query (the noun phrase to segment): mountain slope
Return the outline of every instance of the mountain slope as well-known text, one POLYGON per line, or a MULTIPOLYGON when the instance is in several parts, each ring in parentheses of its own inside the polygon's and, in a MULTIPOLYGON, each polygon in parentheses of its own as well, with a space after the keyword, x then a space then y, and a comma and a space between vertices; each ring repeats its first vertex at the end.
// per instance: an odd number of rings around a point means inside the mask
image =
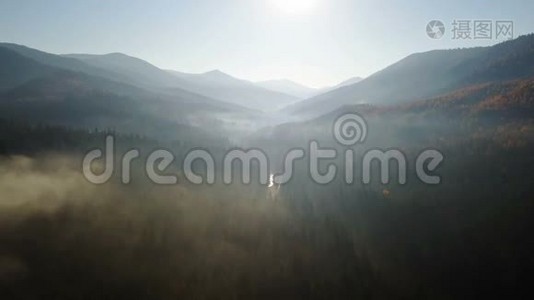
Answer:
POLYGON ((343 87, 355 84, 363 80, 363 78, 361 77, 356 76, 343 81, 340 83, 336 85, 329 87, 325 87, 321 89, 319 89, 315 96, 319 96, 321 95, 340 88, 343 87))
POLYGON ((59 69, 85 73, 91 75, 98 76, 112 80, 128 83, 132 83, 127 77, 113 70, 106 70, 89 65, 81 61, 76 59, 48 53, 46 52, 20 45, 9 43, 0 43, 0 47, 6 48, 41 64, 51 67, 59 69))
POLYGON ((0 47, 0 70, 0 91, 9 89, 28 81, 36 78, 41 77, 56 71, 52 68, 25 57, 9 49, 2 47, 0 47))
MULTIPOLYGON (((40 73, 40 75, 45 75, 52 71, 56 71, 60 70, 81 73, 100 78, 105 79, 109 82, 119 83, 109 86, 118 87, 122 87, 126 85, 130 89, 135 87, 139 90, 143 90, 158 94, 166 94, 166 97, 172 97, 182 99, 190 98, 195 100, 202 99, 203 102, 207 101, 212 103, 217 102, 222 105, 228 105, 230 109, 241 109, 230 103, 219 101, 215 99, 208 99, 209 97, 195 93, 187 89, 189 82, 184 80, 180 80, 164 71, 140 59, 117 53, 106 55, 57 55, 48 53, 35 49, 20 45, 8 43, 0 43, 0 49, 14 53, 32 62, 47 70, 40 73), (172 93, 163 93, 169 90, 162 87, 173 86, 172 93), (185 88, 179 88, 183 85, 185 88)), ((12 67, 8 72, 6 67, 3 71, 10 73, 17 71, 18 67, 12 67)), ((25 68, 21 65, 17 65, 25 60, 20 60, 16 65, 22 70, 25 68)), ((23 83, 25 80, 18 80, 15 85, 23 83)), ((118 91, 124 92, 123 88, 118 91)), ((26 79, 36 78, 34 76, 26 79)), ((14 86, 13 84, 7 88, 14 86)))
POLYGON ((218 70, 212 71, 200 74, 190 74, 173 71, 167 71, 172 75, 187 82, 181 87, 196 93, 249 108, 265 111, 272 111, 276 110, 300 100, 299 98, 283 93, 274 91, 257 86, 253 83, 248 81, 236 78, 218 70))
POLYGON ((177 76, 177 74, 162 70, 143 60, 123 54, 115 53, 104 55, 76 54, 56 55, 19 45, 7 43, 0 43, 0 47, 6 48, 42 64, 55 68, 88 74, 131 85, 136 86, 156 92, 171 95, 176 94, 180 97, 185 94, 195 93, 218 100, 239 105, 258 110, 274 110, 299 100, 297 98, 284 94, 275 92, 255 86, 250 82, 234 78, 221 72, 214 72, 219 74, 209 74, 213 72, 202 74, 190 74, 180 73, 184 76, 177 76))
POLYGON ((234 127, 251 119, 260 119, 257 114, 240 106, 211 99, 207 97, 183 90, 176 89, 172 94, 161 93, 77 71, 68 70, 45 65, 0 46, 0 62, 3 67, 0 72, 0 117, 32 123, 54 124, 86 128, 114 128, 120 132, 143 134, 160 138, 176 138, 182 128, 194 126, 213 132, 228 126, 234 127))
POLYGON ((355 84, 343 87, 288 107, 287 111, 294 113, 301 113, 309 115, 317 115, 325 111, 331 111, 343 105, 359 103, 388 104, 402 103, 444 94, 452 90, 479 83, 518 79, 534 75, 534 33, 490 47, 484 47, 464 49, 438 50, 414 54, 355 84))
POLYGON ((233 119, 237 122, 239 117, 250 116, 249 112, 240 107, 227 104, 191 93, 185 97, 168 96, 150 92, 134 87, 78 72, 62 71, 33 79, 13 89, 0 93, 0 118, 10 119, 37 124, 47 124, 60 125, 78 128, 112 128, 122 133, 140 134, 160 139, 178 139, 185 130, 204 130, 214 133, 226 126, 224 119, 233 119))
POLYGON ((363 80, 363 78, 357 76, 357 77, 350 78, 340 83, 333 88, 339 88, 345 86, 351 85, 359 82, 363 80))
POLYGON ((163 70, 143 60, 120 53, 114 53, 103 55, 77 54, 68 54, 63 56, 76 59, 97 68, 119 73, 130 81, 138 85, 154 88, 172 94, 178 89, 185 90, 215 99, 249 108, 260 110, 274 110, 299 100, 294 97, 255 86, 250 82, 236 78, 217 70, 201 74, 191 74, 174 71, 163 70))
POLYGON ((144 85, 149 85, 155 87, 175 87, 180 86, 180 82, 175 77, 143 60, 120 53, 113 53, 102 55, 78 54, 67 54, 62 56, 79 60, 89 65, 110 71, 114 71, 120 73, 133 82, 144 85))
POLYGON ((528 134, 530 139, 534 138, 534 76, 526 79, 478 84, 462 88, 437 97, 407 103, 383 105, 357 104, 346 105, 307 120, 283 124, 262 130, 258 135, 288 142, 316 140, 321 137, 332 138, 332 127, 338 117, 350 113, 357 113, 366 120, 367 128, 372 131, 367 146, 388 148, 393 145, 412 144, 424 141, 424 144, 442 145, 453 140, 461 140, 468 143, 479 138, 481 134, 486 134, 493 139, 506 145, 526 142, 519 137, 528 134))

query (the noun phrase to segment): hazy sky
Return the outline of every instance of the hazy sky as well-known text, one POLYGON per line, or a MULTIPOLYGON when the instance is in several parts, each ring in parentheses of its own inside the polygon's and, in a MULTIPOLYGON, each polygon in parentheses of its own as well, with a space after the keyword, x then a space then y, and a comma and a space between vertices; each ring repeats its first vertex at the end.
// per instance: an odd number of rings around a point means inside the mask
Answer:
POLYGON ((312 86, 327 86, 354 76, 367 76, 412 53, 439 48, 453 48, 495 44, 499 40, 464 40, 452 39, 452 22, 456 19, 514 20, 514 36, 534 32, 534 0, 497 1, 493 0, 464 1, 380 0, 170 0, 149 1, 127 0, 96 0, 92 1, 70 0, 0 0, 0 40, 22 44, 53 53, 98 53, 121 52, 144 59, 162 68, 198 73, 218 69, 239 77, 252 80, 287 78, 312 86), (446 27, 445 36, 438 40, 429 39, 424 28, 433 19, 442 20, 446 27))

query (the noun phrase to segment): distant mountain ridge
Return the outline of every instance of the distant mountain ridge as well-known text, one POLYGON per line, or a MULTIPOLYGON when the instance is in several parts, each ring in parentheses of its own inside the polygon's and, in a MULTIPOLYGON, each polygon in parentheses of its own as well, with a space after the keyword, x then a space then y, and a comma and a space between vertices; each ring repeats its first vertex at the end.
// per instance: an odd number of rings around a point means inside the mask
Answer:
POLYGON ((19 45, 8 43, 0 43, 0 47, 4 47, 24 56, 49 66, 72 71, 79 72, 133 85, 160 92, 165 92, 169 94, 182 92, 184 90, 225 102, 230 103, 257 110, 276 110, 299 100, 299 98, 259 87, 248 81, 235 78, 220 71, 214 71, 201 74, 191 74, 165 71, 141 59, 119 53, 113 53, 101 55, 83 54, 74 54, 56 55, 19 45))
POLYGON ((358 76, 346 80, 335 86, 334 88, 337 88, 354 84, 359 82, 363 80, 363 78, 358 76))
POLYGON ((205 73, 197 74, 191 74, 170 70, 166 72, 186 82, 182 87, 188 89, 196 93, 202 94, 212 98, 217 99, 247 107, 264 111, 274 111, 291 104, 295 103, 302 99, 295 96, 285 93, 265 88, 246 80, 236 78, 219 70, 213 70, 205 73))
POLYGON ((29 59, 8 48, 0 47, 0 65, 2 66, 0 69, 0 91, 5 91, 15 87, 23 83, 33 79, 45 76, 55 71, 54 68, 41 64, 31 59, 29 59))
MULTIPOLYGON (((506 131, 503 129, 512 126, 525 133, 532 129, 534 110, 534 76, 529 78, 507 81, 492 82, 472 85, 439 96, 421 100, 397 104, 374 105, 370 104, 356 104, 344 105, 333 110, 308 119, 277 125, 266 130, 266 134, 271 135, 273 139, 280 139, 293 140, 297 134, 300 138, 303 132, 312 135, 306 138, 311 138, 318 132, 328 132, 335 121, 339 116, 350 113, 357 113, 366 119, 368 125, 376 129, 382 126, 389 127, 388 131, 393 131, 397 128, 407 127, 411 130, 404 133, 404 138, 418 139, 424 136, 417 134, 423 132, 431 133, 440 137, 441 134, 455 134, 454 131, 460 127, 475 129, 469 133, 476 135, 481 131, 486 130, 493 131, 497 136, 506 131)), ((455 136, 461 139, 470 139, 468 136, 455 136)))
POLYGON ((0 118, 10 119, 39 124, 52 124, 86 128, 115 128, 118 132, 144 134, 160 138, 175 138, 177 133, 186 130, 190 131, 207 130, 213 133, 229 124, 225 120, 232 119, 232 123, 239 123, 242 118, 257 118, 256 112, 234 104, 224 102, 177 88, 171 94, 128 83, 128 76, 115 78, 112 72, 89 65, 76 59, 49 54, 21 46, 13 46, 3 47, 0 43, 0 118))
POLYGON ((319 90, 316 94, 316 96, 319 95, 347 86, 355 84, 363 80, 364 78, 357 76, 356 76, 343 81, 340 83, 336 85, 329 87, 327 87, 320 89, 319 90))
POLYGON ((256 84, 265 88, 291 95, 298 97, 302 99, 307 99, 336 89, 342 87, 354 84, 360 82, 364 78, 356 76, 343 81, 340 83, 333 86, 320 88, 312 88, 286 79, 272 80, 256 82, 256 84))
MULTIPOLYGON (((73 126, 98 126, 118 128, 126 132, 139 132, 156 135, 172 134, 175 126, 195 127, 214 132, 224 128, 253 130, 296 120, 312 119, 329 114, 344 106, 371 109, 384 108, 401 110, 413 104, 412 108, 445 104, 457 109, 454 103, 436 99, 446 99, 453 93, 463 94, 489 84, 495 88, 480 90, 488 93, 499 88, 501 84, 534 78, 534 33, 490 47, 430 51, 414 54, 362 80, 353 78, 341 83, 339 88, 297 103, 298 97, 271 90, 256 83, 236 78, 219 70, 196 74, 163 70, 143 60, 120 53, 101 55, 78 54, 56 55, 14 44, 0 42, 0 117, 73 126), (286 108, 271 115, 260 111, 273 111, 289 104, 286 108)), ((494 97, 479 106, 505 110, 509 105, 508 97, 515 97, 519 92, 507 93, 505 98, 494 97)), ((287 90, 293 88, 306 92, 313 90, 287 80, 278 80, 267 83, 287 90)), ((533 95, 527 91, 532 88, 531 82, 521 87, 523 95, 533 95)), ((514 98, 515 103, 530 103, 524 96, 514 98)))
POLYGON ((201 74, 191 74, 174 71, 163 70, 143 60, 120 53, 113 53, 102 55, 80 54, 68 54, 62 56, 77 59, 91 66, 110 71, 119 72, 137 84, 160 89, 172 94, 175 89, 180 89, 185 90, 215 99, 253 109, 262 110, 275 110, 300 100, 298 98, 278 92, 276 92, 258 87, 250 82, 236 78, 219 70, 215 70, 201 74))
POLYGON ((99 68, 104 70, 117 72, 128 78, 130 81, 142 86, 163 87, 176 87, 178 84, 175 78, 151 64, 138 58, 119 53, 112 53, 101 55, 83 54, 69 54, 61 55, 62 57, 71 58, 81 61, 91 66, 99 68))
POLYGON ((438 50, 413 54, 357 83, 339 88, 293 105, 284 110, 290 113, 314 116, 325 112, 334 110, 342 105, 362 103, 379 104, 392 104, 420 100, 446 93, 450 91, 471 85, 487 82, 519 79, 534 76, 534 33, 492 46, 462 49, 438 50))

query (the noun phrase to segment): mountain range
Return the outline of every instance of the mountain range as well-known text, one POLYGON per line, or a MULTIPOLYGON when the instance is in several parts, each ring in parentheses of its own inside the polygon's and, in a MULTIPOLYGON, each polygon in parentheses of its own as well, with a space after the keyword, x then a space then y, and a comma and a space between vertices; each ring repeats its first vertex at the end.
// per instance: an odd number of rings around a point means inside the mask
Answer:
POLYGON ((235 78, 218 70, 215 70, 201 74, 191 74, 174 71, 168 71, 160 69, 143 60, 118 53, 103 55, 71 54, 62 56, 77 59, 91 66, 111 72, 119 72, 125 75, 131 83, 166 92, 172 94, 185 90, 214 99, 235 104, 252 109, 272 111, 299 100, 299 98, 265 89, 257 86, 250 82, 235 78))
POLYGON ((396 63, 354 84, 341 87, 287 107, 286 111, 293 114, 315 116, 347 104, 365 103, 374 104, 394 104, 420 100, 446 93, 472 85, 489 82, 523 79, 534 76, 534 34, 529 34, 510 41, 503 42, 494 46, 445 50, 437 50, 421 53, 412 54, 396 63))
POLYGON ((58 56, 23 47, 10 45, 9 47, 0 47, 0 63, 2 67, 0 73, 0 117, 5 119, 26 120, 33 123, 55 124, 76 127, 95 128, 110 128, 123 132, 144 134, 165 138, 174 136, 185 128, 201 128, 205 131, 216 132, 212 128, 219 129, 224 128, 226 119, 234 123, 240 122, 240 115, 252 119, 258 112, 236 105, 216 100, 184 90, 174 89, 173 93, 165 93, 154 88, 148 88, 144 85, 136 85, 123 73, 113 72, 92 66, 73 58, 58 56), (119 74, 114 79, 113 74, 119 74))
MULTIPOLYGON (((162 137, 175 136, 177 132, 198 130, 217 135, 220 130, 254 130, 290 121, 317 118, 348 106, 368 105, 404 111, 407 106, 416 103, 422 107, 430 103, 444 103, 434 99, 448 99, 449 95, 461 95, 460 100, 446 103, 462 109, 473 95, 465 92, 486 85, 496 86, 512 82, 526 82, 534 76, 534 33, 489 47, 441 50, 413 54, 386 68, 364 79, 355 77, 330 88, 314 89, 286 80, 255 82, 239 79, 218 70, 196 74, 161 69, 141 59, 118 53, 102 55, 80 54, 56 55, 14 44, 0 42, 0 118, 27 120, 33 122, 92 128, 98 127, 162 137)), ((500 99, 490 103, 506 103, 506 99, 500 99)), ((533 86, 526 84, 526 90, 533 86)))

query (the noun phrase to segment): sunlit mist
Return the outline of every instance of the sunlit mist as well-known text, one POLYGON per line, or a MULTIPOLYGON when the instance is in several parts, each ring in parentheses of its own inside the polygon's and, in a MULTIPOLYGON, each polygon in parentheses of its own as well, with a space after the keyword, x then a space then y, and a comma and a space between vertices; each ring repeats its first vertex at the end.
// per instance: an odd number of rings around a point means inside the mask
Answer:
POLYGON ((302 14, 309 14, 313 12, 317 9, 318 4, 318 0, 271 0, 274 6, 284 13, 297 15, 302 14))

